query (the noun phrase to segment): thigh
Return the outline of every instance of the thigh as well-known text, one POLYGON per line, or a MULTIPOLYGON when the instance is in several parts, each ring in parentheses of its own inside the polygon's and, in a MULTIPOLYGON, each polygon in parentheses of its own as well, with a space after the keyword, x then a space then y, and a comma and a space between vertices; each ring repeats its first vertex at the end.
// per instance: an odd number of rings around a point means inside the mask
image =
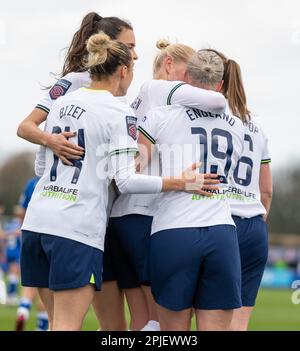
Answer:
POLYGON ((127 329, 124 306, 124 294, 119 288, 116 281, 110 281, 102 283, 102 289, 100 292, 96 292, 93 301, 93 307, 100 325, 101 331, 126 331, 127 329))
POLYGON ((150 265, 150 276, 152 292, 156 303, 170 310, 179 311, 193 307, 193 299, 197 285, 198 273, 202 258, 202 244, 203 238, 199 233, 198 228, 182 228, 167 230, 156 233, 151 237, 149 267, 150 265))
POLYGON ((89 284, 84 287, 73 289, 54 291, 53 296, 54 306, 53 327, 53 331, 80 331, 84 318, 93 299, 95 291, 93 287, 89 284))
POLYGON ((21 258, 21 276, 22 286, 32 287, 49 288, 49 278, 50 264, 46 254, 41 244, 41 235, 42 234, 28 231, 22 231, 21 258))
POLYGON ((192 312, 190 308, 180 311, 175 311, 169 310, 159 305, 158 304, 157 309, 161 331, 190 331, 191 325, 192 312))
POLYGON ((233 317, 231 322, 230 329, 232 331, 246 331, 248 330, 248 326, 252 311, 253 311, 253 307, 242 307, 242 308, 234 310, 233 317))
POLYGON ((233 310, 196 310, 196 314, 197 330, 200 331, 229 331, 233 315, 233 310))
POLYGON ((206 235, 206 248, 205 257, 199 275, 197 292, 195 293, 194 307, 201 310, 218 310, 233 309, 241 307, 241 270, 239 249, 236 230, 234 226, 228 225, 220 225, 202 229, 206 235))

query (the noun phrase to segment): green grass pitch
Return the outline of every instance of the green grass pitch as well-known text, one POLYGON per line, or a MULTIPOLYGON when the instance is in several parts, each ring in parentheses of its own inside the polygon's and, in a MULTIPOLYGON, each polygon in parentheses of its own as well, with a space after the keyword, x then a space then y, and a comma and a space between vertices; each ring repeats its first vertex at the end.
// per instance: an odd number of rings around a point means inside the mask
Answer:
MULTIPOLYGON (((250 330, 255 331, 277 331, 281 330, 300 331, 300 305, 294 305, 291 301, 292 290, 278 290, 262 289, 259 294, 257 301, 257 305, 252 317, 250 324, 250 330)), ((13 330, 15 321, 16 311, 15 307, 0 306, 0 331, 6 331, 13 330)), ((98 328, 96 319, 92 310, 90 310, 86 317, 83 328, 85 330, 89 330, 94 331, 98 328)), ((27 330, 35 330, 35 311, 34 308, 27 326, 27 330)), ((127 316, 129 320, 128 309, 127 311, 127 316)), ((193 322, 193 329, 195 328, 195 324, 193 322)))

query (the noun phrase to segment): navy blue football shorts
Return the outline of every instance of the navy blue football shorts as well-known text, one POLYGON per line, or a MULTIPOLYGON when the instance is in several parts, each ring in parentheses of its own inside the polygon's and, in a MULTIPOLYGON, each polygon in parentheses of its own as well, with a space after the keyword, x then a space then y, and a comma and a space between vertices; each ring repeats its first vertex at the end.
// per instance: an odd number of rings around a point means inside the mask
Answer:
POLYGON ((266 222, 263 220, 262 216, 258 216, 251 218, 242 218, 235 216, 233 216, 237 231, 241 260, 242 282, 242 288, 241 292, 242 296, 242 302, 243 306, 248 307, 254 306, 257 295, 264 271, 267 262, 268 254, 268 235, 266 222))
POLYGON ((114 232, 109 222, 106 230, 105 241, 103 257, 103 272, 102 277, 103 283, 117 280, 116 270, 112 254, 112 246, 114 245, 113 240, 114 232))
POLYGON ((94 285, 96 290, 101 290, 103 252, 100 250, 76 241, 57 236, 23 230, 22 233, 21 259, 21 275, 22 285, 29 287, 47 288, 56 291, 79 288, 88 285, 89 283, 94 285))
POLYGON ((160 231, 151 236, 149 263, 152 292, 156 302, 167 309, 175 311, 179 311, 190 308, 205 310, 224 310, 241 308, 241 270, 239 249, 237 235, 235 227, 231 225, 218 225, 204 228, 179 228, 160 231))
POLYGON ((139 287, 142 285, 149 285, 149 278, 147 261, 149 253, 150 239, 152 221, 153 217, 143 215, 133 214, 120 217, 111 217, 109 223, 109 228, 113 231, 111 249, 113 262, 117 278, 118 286, 122 289, 127 289, 139 287))

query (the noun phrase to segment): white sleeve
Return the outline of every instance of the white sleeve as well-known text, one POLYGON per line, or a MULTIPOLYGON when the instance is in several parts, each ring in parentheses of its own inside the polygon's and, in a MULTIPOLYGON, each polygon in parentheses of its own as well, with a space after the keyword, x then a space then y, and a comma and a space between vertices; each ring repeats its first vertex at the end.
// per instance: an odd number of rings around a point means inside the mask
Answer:
POLYGON ((157 107, 158 102, 153 99, 150 102, 148 95, 152 81, 149 81, 144 83, 141 87, 137 96, 131 104, 130 106, 134 111, 135 115, 139 120, 143 118, 144 116, 153 105, 157 107))
POLYGON ((224 96, 220 93, 211 90, 207 90, 191 86, 188 84, 180 83, 171 90, 167 99, 167 105, 176 104, 182 105, 214 113, 219 114, 224 112, 226 107, 226 100, 224 96))
POLYGON ((46 160, 46 147, 42 146, 40 146, 38 152, 36 153, 35 166, 35 172, 36 176, 41 177, 43 176, 45 168, 46 160))
POLYGON ((52 106, 55 101, 60 97, 66 94, 76 90, 81 87, 82 87, 83 83, 82 78, 82 74, 75 73, 71 72, 57 81, 39 102, 36 106, 36 108, 40 109, 48 113, 49 113, 52 106))
POLYGON ((183 82, 179 81, 155 80, 151 80, 144 83, 141 88, 138 95, 131 105, 131 106, 135 111, 136 116, 141 120, 149 110, 154 107, 177 104, 194 108, 214 113, 224 113, 226 106, 226 98, 220 93, 195 87, 183 82))
POLYGON ((162 189, 162 178, 157 176, 150 176, 138 174, 135 173, 135 160, 132 154, 124 154, 115 154, 110 157, 110 165, 112 172, 113 177, 120 192, 125 193, 147 194, 160 193, 162 189))
POLYGON ((115 119, 114 123, 112 123, 111 127, 109 147, 109 156, 116 155, 123 153, 131 153, 135 154, 138 152, 137 137, 137 119, 134 115, 133 111, 128 108, 127 110, 115 119))

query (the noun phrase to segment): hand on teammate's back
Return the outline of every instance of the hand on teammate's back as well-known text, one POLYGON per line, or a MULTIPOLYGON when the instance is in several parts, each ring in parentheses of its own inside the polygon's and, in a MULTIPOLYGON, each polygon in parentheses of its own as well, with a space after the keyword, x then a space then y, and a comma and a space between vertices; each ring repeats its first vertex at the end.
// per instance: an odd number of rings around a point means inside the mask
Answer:
POLYGON ((186 192, 198 194, 209 197, 213 195, 213 193, 209 191, 220 189, 215 185, 220 183, 220 181, 217 174, 204 173, 199 173, 198 169, 202 163, 200 162, 193 164, 189 167, 182 173, 182 177, 185 181, 185 190, 186 192))
POLYGON ((73 166, 73 163, 69 160, 77 160, 81 159, 84 153, 84 149, 73 143, 68 140, 68 139, 76 136, 76 132, 64 132, 59 134, 49 134, 47 141, 47 145, 46 146, 50 148, 56 156, 58 156, 66 165, 73 166))

